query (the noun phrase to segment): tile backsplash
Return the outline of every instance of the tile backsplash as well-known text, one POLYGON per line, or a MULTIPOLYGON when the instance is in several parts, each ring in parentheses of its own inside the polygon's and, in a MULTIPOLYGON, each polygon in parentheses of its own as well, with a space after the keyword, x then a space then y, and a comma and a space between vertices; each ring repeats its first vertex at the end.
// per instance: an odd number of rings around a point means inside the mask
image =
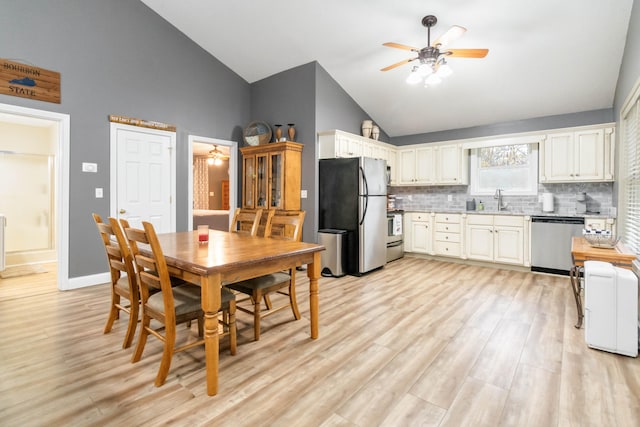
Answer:
MULTIPOLYGON (((475 198, 477 204, 482 201, 487 211, 497 211, 497 200, 490 196, 470 196, 468 186, 423 186, 419 187, 403 186, 389 187, 388 193, 396 196, 396 208, 407 210, 427 210, 436 209, 465 211, 467 199, 475 198)), ((578 193, 586 193, 586 203, 587 213, 598 213, 604 215, 615 216, 613 205, 613 183, 607 182, 605 183, 583 183, 539 184, 538 190, 540 195, 548 192, 554 195, 554 213, 562 215, 576 215, 576 197, 578 193)), ((507 211, 515 212, 530 215, 542 214, 542 203, 537 196, 503 196, 503 202, 508 204, 507 211)))

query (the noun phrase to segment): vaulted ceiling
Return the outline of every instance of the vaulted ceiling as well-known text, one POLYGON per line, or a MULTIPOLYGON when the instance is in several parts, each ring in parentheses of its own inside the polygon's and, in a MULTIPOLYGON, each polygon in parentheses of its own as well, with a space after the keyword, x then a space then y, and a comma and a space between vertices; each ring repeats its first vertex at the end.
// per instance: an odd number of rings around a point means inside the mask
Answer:
POLYGON ((612 107, 633 0, 548 0, 526 1, 500 0, 401 0, 327 0, 314 2, 295 0, 258 1, 142 0, 149 7, 251 84, 279 72, 316 60, 366 112, 392 137, 608 108, 612 107), (422 48, 427 44, 427 30, 421 23, 423 16, 434 14, 439 22, 431 29, 432 41, 455 24, 468 30, 446 47, 453 48, 489 48, 489 54, 483 59, 449 58, 453 74, 435 87, 412 86, 404 82, 414 62, 381 73, 380 68, 417 56, 412 52, 383 46, 386 41, 422 48))

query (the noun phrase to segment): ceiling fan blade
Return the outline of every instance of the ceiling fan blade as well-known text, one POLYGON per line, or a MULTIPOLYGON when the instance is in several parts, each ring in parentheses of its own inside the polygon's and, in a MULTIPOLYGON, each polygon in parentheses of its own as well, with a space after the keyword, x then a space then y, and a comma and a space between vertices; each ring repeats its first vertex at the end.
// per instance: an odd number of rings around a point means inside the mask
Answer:
POLYGON ((406 50, 412 51, 416 51, 416 52, 420 50, 421 49, 405 45, 399 44, 400 43, 386 42, 388 43, 383 43, 384 46, 396 48, 406 50))
POLYGON ((488 53, 489 49, 447 49, 445 53, 447 56, 452 57, 478 58, 484 58, 488 53))
POLYGON ((459 37, 466 32, 466 28, 460 26, 454 25, 448 30, 434 41, 430 46, 435 47, 438 45, 446 46, 447 45, 459 37))
POLYGON ((419 58, 415 57, 417 58, 406 59, 381 69, 380 71, 387 71, 405 64, 419 58))

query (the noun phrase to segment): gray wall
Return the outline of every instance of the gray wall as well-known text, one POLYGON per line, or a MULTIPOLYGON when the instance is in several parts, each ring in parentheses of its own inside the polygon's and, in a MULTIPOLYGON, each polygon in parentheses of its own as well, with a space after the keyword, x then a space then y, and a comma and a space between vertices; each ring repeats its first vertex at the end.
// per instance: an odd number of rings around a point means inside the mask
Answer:
POLYGON ((422 143, 463 139, 543 130, 615 122, 612 109, 597 110, 568 114, 535 118, 473 127, 428 133, 396 137, 392 138, 391 143, 398 146, 422 143))
MULTIPOLYGON (((296 141, 304 144, 302 160, 302 189, 308 191, 308 199, 301 199, 301 208, 307 212, 303 236, 304 241, 315 242, 318 225, 317 206, 317 189, 318 185, 317 168, 317 132, 325 130, 338 129, 359 134, 362 120, 369 118, 368 114, 355 102, 317 62, 312 62, 266 78, 251 85, 251 120, 265 120, 269 125, 295 123, 297 131, 296 141)), ((388 140, 387 134, 381 129, 381 140, 388 140)))
MULTIPOLYGON (((355 134, 361 135, 361 125, 363 120, 369 119, 376 120, 367 114, 356 102, 329 74, 321 65, 317 64, 316 71, 316 113, 317 127, 318 131, 323 131, 336 129, 355 134)), ((379 141, 390 142, 390 138, 381 127, 379 141)))
POLYGON ((0 18, 0 52, 2 57, 25 62, 61 73, 62 103, 56 104, 0 95, 0 102, 68 114, 71 118, 69 236, 69 277, 76 277, 105 272, 104 252, 90 214, 96 212, 104 216, 109 215, 109 113, 169 123, 177 125, 177 228, 185 231, 187 224, 187 172, 189 163, 187 141, 188 133, 240 142, 242 128, 249 120, 250 90, 249 84, 199 47, 139 1, 117 0, 68 0, 52 2, 46 0, 4 1, 0 18), (98 164, 98 174, 81 173, 81 162, 94 162, 98 164), (105 189, 104 199, 96 199, 93 192, 97 186, 105 189))
POLYGON ((251 84, 251 119, 265 121, 271 125, 278 124, 283 124, 283 136, 286 136, 286 124, 294 122, 296 129, 296 142, 304 144, 302 155, 302 180, 301 189, 308 191, 308 199, 301 199, 301 209, 306 211, 305 224, 303 230, 303 240, 309 242, 315 242, 315 232, 317 225, 314 219, 314 201, 316 197, 316 186, 314 182, 316 134, 315 117, 315 66, 313 62, 280 73, 251 84))
POLYGON ((634 85, 640 78, 640 1, 634 0, 629 25, 622 63, 616 88, 613 108, 615 113, 615 119, 619 120, 620 111, 626 99, 629 95, 634 85))

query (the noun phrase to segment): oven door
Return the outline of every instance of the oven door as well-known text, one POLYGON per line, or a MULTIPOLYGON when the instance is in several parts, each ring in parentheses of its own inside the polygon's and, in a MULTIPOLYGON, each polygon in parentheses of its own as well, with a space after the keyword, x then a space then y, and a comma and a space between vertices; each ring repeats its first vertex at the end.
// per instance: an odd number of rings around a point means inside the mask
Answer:
POLYGON ((394 213, 387 213, 387 245, 400 241, 403 241, 403 219, 402 214, 394 213))

